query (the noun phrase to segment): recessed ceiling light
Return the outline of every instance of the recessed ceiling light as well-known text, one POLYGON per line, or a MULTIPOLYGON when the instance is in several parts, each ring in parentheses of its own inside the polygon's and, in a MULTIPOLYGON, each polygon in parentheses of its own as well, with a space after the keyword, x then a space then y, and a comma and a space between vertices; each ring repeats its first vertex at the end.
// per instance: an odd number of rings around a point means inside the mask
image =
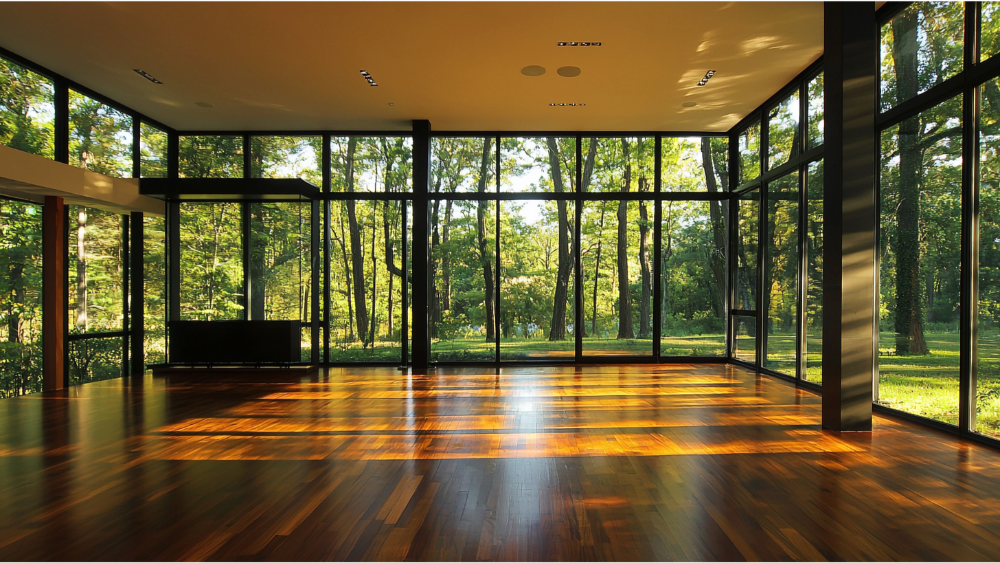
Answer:
POLYGON ((686 102, 682 104, 682 107, 688 108, 697 106, 696 102, 686 102))
POLYGON ((560 76, 567 77, 575 77, 581 75, 581 70, 579 67, 571 66, 565 66, 560 68, 556 71, 560 76))
POLYGON ((557 46, 566 46, 567 44, 567 42, 557 42, 557 46))
POLYGON ((546 70, 544 67, 537 65, 529 65, 521 69, 521 73, 526 76, 534 77, 535 76, 540 76, 545 74, 546 70))
POLYGON ((163 83, 152 76, 148 73, 141 69, 132 69, 141 76, 154 83, 162 85, 163 83))
POLYGON ((214 105, 210 103, 206 102, 195 102, 195 105, 205 108, 210 108, 214 107, 214 105))
POLYGON ((394 103, 390 102, 387 104, 390 106, 394 106, 394 103))

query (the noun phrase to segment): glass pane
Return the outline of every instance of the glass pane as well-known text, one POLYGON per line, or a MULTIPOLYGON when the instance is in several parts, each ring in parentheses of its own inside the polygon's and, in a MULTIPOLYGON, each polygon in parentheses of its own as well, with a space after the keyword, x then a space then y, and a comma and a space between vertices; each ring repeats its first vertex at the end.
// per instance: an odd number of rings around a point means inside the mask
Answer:
POLYGON ((44 77, 7 60, 0 58, 0 144, 19 150, 51 159, 54 158, 54 137, 53 128, 55 112, 54 101, 54 88, 52 82, 44 77))
POLYGON ((256 136, 251 138, 251 178, 301 178, 318 188, 322 188, 322 137, 256 136))
POLYGON ((311 233, 311 202, 254 202, 249 204, 250 216, 250 264, 249 319, 254 320, 301 320, 305 337, 302 344, 304 353, 311 350, 311 287, 310 241, 311 233))
POLYGON ((883 131, 881 139, 881 190, 880 277, 881 281, 878 402, 886 406, 953 424, 958 423, 959 393, 959 314, 961 237, 962 97, 958 96, 883 131))
POLYGON ((584 329, 583 351, 585 355, 652 355, 651 311, 652 307, 652 206, 650 202, 636 202, 601 201, 585 203, 583 211, 582 242, 584 309, 584 329))
POLYGON ((725 356, 725 311, 727 229, 728 201, 663 201, 661 212, 661 283, 661 356, 725 356))
POLYGON ((741 133, 739 137, 739 146, 738 148, 740 157, 739 170, 740 185, 759 177, 761 171, 760 136, 760 121, 754 123, 741 133))
POLYGON ((767 235, 765 251, 765 293, 767 297, 767 309, 766 324, 767 334, 764 367, 792 376, 796 375, 797 365, 796 336, 798 324, 799 255, 798 234, 799 208, 799 175, 797 171, 768 183, 767 206, 767 235))
POLYGON ((68 348, 70 385, 74 385, 119 378, 122 374, 122 361, 123 339, 119 337, 108 337, 68 341, 68 348))
POLYGON ((501 176, 500 191, 505 192, 575 192, 576 164, 576 138, 501 138, 501 176))
MULTIPOLYGON (((1000 112, 997 108, 1000 101, 1000 79, 994 79, 980 87, 981 102, 980 131, 979 200, 980 213, 979 236, 979 258, 978 331, 977 348, 978 362, 973 392, 975 401, 974 418, 972 427, 975 431, 995 437, 1000 437, 1000 112)), ((984 14, 987 7, 985 2, 983 6, 984 14)))
POLYGON ((133 177, 132 150, 132 117, 77 92, 69 89, 69 164, 113 177, 128 178, 133 177))
POLYGON ((501 360, 517 360, 556 359, 571 362, 575 357, 574 314, 574 258, 572 250, 575 215, 573 202, 557 201, 503 201, 501 205, 501 289, 500 312, 501 334, 501 360))
POLYGON ((166 314, 166 297, 165 284, 166 280, 165 239, 165 223, 163 218, 146 216, 143 218, 144 224, 143 258, 144 264, 144 345, 146 365, 165 363, 166 359, 165 324, 166 314))
POLYGON ((824 143, 824 74, 821 73, 808 83, 807 90, 809 98, 808 101, 808 148, 814 148, 824 143))
POLYGON ((336 192, 405 192, 412 191, 412 137, 331 137, 331 191, 336 192))
POLYGON ((68 242, 69 248, 69 300, 70 334, 121 330, 123 318, 123 299, 121 247, 121 215, 96 209, 74 205, 68 205, 69 222, 68 242))
POLYGON ((0 399, 42 391, 42 205, 0 199, 0 275, 0 309, 3 313, 3 321, 0 325, 0 399))
POLYGON ((179 173, 181 178, 243 178, 243 136, 182 136, 179 140, 179 173))
POLYGON ((443 200, 431 200, 431 244, 433 285, 430 308, 431 339, 431 361, 493 361, 496 357, 495 241, 497 202, 485 201, 478 202, 443 200))
POLYGON ((964 2, 914 2, 881 28, 881 110, 885 111, 928 90, 963 70, 964 2))
POLYGON ((758 237, 759 191, 753 190, 740 195, 738 201, 738 212, 736 260, 736 277, 735 298, 733 308, 741 310, 755 310, 757 301, 756 297, 757 269, 758 237))
POLYGON ((818 383, 822 381, 823 281, 823 160, 809 164, 806 180, 807 188, 807 231, 806 235, 807 255, 807 291, 805 303, 806 340, 802 351, 806 360, 806 369, 802 379, 818 383))
POLYGON ((1000 52, 1000 2, 992 1, 983 1, 981 4, 981 15, 980 56, 979 60, 984 61, 1000 52))
POLYGON ((655 188, 655 139, 651 137, 626 137, 624 138, 588 138, 583 140, 583 191, 602 192, 652 192, 655 188))
POLYGON ((239 203, 226 202, 222 203, 180 203, 180 265, 180 315, 183 320, 230 320, 243 318, 243 252, 241 207, 239 203))
POLYGON ((402 202, 384 201, 347 201, 331 203, 331 278, 329 315, 331 338, 330 362, 401 362, 402 266, 402 202))
POLYGON ((717 137, 697 137, 679 138, 663 137, 662 142, 662 174, 661 189, 665 192, 710 192, 729 191, 728 165, 728 139, 717 137))
POLYGON ((140 123, 140 175, 144 178, 167 178, 168 148, 168 134, 145 123, 140 123))
POLYGON ((486 193, 496 192, 496 147, 494 138, 431 138, 432 159, 430 192, 435 193, 473 192, 486 193))
POLYGON ((734 341, 733 358, 752 364, 756 364, 756 321, 755 317, 749 316, 733 316, 734 328, 734 341))
POLYGON ((801 144, 799 124, 800 112, 799 95, 797 91, 772 108, 768 113, 768 169, 774 169, 788 162, 800 153, 801 144))

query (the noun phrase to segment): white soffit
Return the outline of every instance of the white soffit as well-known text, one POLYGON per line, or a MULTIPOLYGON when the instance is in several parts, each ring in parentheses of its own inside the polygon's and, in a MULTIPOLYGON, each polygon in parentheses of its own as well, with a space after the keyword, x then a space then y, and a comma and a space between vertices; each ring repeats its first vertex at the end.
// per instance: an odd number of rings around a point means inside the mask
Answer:
POLYGON ((123 214, 138 211, 154 216, 164 216, 164 202, 139 194, 139 180, 115 178, 53 161, 45 158, 0 145, 0 194, 37 203, 43 203, 45 196, 63 197, 67 203, 87 206, 123 214))

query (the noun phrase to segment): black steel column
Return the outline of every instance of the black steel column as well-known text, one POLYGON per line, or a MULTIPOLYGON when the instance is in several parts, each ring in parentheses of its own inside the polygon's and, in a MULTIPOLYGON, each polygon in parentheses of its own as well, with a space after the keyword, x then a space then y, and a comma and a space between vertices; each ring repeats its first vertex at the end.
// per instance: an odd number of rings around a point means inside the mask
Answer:
MULTIPOLYGON (((331 237, 331 202, 326 198, 323 202, 323 211, 324 215, 322 244, 323 248, 323 311, 322 325, 323 343, 323 364, 329 364, 330 334, 330 309, 331 305, 330 292, 331 264, 330 265, 331 237)), ((325 197, 330 191, 332 179, 331 177, 332 171, 331 139, 329 134, 323 135, 322 162, 322 191, 325 197)))
POLYGON ((412 265, 413 271, 412 294, 412 365, 414 369, 426 369, 430 364, 429 297, 429 290, 433 282, 430 278, 430 257, 428 245, 428 237, 430 220, 429 215, 428 194, 431 160, 430 141, 431 123, 426 120, 413 120, 413 222, 412 265))
POLYGON ((54 86, 53 98, 54 106, 54 121, 53 125, 54 129, 54 161, 62 163, 68 163, 69 157, 69 105, 68 86, 64 79, 59 78, 53 80, 54 86))
MULTIPOLYGON (((654 197, 654 212, 653 270, 653 337, 654 343, 653 360, 659 363, 661 348, 662 300, 662 258, 661 254, 662 224, 662 202, 654 197)), ((654 191, 658 198, 661 191, 662 179, 662 135, 655 136, 654 191)))
POLYGON ((875 314, 876 168, 875 153, 877 149, 875 129, 878 41, 875 11, 871 3, 854 2, 836 3, 824 3, 825 117, 824 214, 824 321, 822 421, 823 428, 839 431, 871 431, 874 367, 875 314))
MULTIPOLYGON (((978 90, 967 86, 963 96, 963 110, 962 225, 960 299, 960 360, 959 429, 962 434, 976 431, 976 387, 978 360, 978 302, 979 280, 979 138, 979 101, 978 90)), ((967 74, 979 60, 979 46, 977 42, 981 3, 967 2, 965 6, 965 38, 964 66, 967 74)))
MULTIPOLYGON (((253 281, 250 274, 252 234, 251 215, 251 203, 244 201, 240 203, 241 213, 243 252, 242 250, 243 294, 243 320, 265 320, 263 319, 251 319, 251 285, 253 281)), ((242 139, 243 161, 243 171, 242 175, 243 179, 251 178, 251 156, 250 135, 243 135, 242 139)))
POLYGON ((310 295, 311 323, 311 347, 310 364, 317 365, 321 361, 319 352, 321 336, 320 332, 319 295, 320 290, 319 283, 320 266, 319 261, 320 231, 320 200, 314 199, 309 202, 310 208, 310 283, 312 290, 310 295))
POLYGON ((144 218, 142 212, 131 212, 129 237, 130 241, 129 267, 131 271, 130 280, 130 320, 131 374, 141 376, 144 371, 144 218))
POLYGON ((582 167, 582 145, 583 137, 578 135, 576 139, 576 164, 575 168, 576 188, 575 210, 574 239, 573 245, 574 265, 574 306, 574 322, 575 362, 581 362, 583 354, 583 332, 585 324, 584 297, 581 244, 582 240, 582 214, 585 203, 583 198, 582 167))
POLYGON ((122 264, 122 312, 123 316, 122 325, 122 348, 121 373, 123 377, 132 374, 129 366, 130 348, 130 314, 131 278, 130 274, 131 264, 130 233, 130 215, 122 214, 120 221, 120 239, 121 243, 120 252, 122 264))

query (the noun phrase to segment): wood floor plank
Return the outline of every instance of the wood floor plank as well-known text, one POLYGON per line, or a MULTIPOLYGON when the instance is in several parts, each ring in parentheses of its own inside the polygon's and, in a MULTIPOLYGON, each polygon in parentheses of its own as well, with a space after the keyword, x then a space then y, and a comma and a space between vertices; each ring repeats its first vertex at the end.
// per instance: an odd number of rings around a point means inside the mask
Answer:
POLYGON ((0 401, 0 560, 216 560, 239 561, 292 560, 474 561, 521 560, 1000 560, 1000 452, 897 419, 876 416, 873 434, 837 434, 820 430, 820 397, 777 380, 732 366, 680 364, 502 368, 443 368, 422 376, 381 368, 336 368, 307 374, 269 371, 180 370, 165 376, 94 383, 62 391, 0 401))

